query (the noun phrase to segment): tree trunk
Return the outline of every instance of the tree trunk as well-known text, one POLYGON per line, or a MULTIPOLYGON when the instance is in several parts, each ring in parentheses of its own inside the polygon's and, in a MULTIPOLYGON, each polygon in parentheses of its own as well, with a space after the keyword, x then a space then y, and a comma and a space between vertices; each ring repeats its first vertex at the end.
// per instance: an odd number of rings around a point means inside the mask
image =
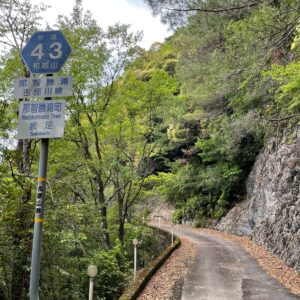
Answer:
POLYGON ((107 209, 105 201, 104 191, 104 187, 103 182, 101 176, 97 176, 98 194, 98 200, 100 205, 101 219, 101 225, 102 235, 104 243, 104 246, 107 250, 111 248, 110 236, 109 236, 107 220, 107 209))
POLYGON ((119 195, 121 193, 118 193, 118 201, 119 217, 119 225, 118 234, 119 242, 120 240, 122 247, 124 244, 124 238, 125 232, 124 228, 125 222, 125 218, 123 210, 124 210, 123 199, 121 195, 119 195))

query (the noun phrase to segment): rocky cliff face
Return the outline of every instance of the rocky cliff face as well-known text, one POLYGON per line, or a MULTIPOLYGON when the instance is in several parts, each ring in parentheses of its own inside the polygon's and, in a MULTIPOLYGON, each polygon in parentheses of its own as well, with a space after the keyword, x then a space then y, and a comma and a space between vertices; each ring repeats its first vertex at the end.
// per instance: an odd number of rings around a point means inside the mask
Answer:
POLYGON ((293 134, 277 139, 272 139, 259 155, 247 182, 247 192, 246 199, 231 210, 221 221, 216 228, 240 235, 249 235, 259 244, 263 245, 284 260, 289 266, 293 267, 296 271, 300 272, 300 194, 299 190, 300 182, 300 129, 297 129, 293 134))

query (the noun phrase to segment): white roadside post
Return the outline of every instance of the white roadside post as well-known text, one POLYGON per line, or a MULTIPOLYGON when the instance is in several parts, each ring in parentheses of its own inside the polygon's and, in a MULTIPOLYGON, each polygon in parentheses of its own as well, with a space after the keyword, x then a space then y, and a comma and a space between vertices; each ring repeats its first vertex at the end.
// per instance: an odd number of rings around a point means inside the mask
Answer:
POLYGON ((94 278, 97 274, 98 272, 97 266, 93 265, 89 265, 87 270, 87 274, 90 278, 89 287, 89 298, 87 299, 92 300, 93 298, 93 290, 94 282, 94 278))
POLYGON ((139 242, 137 239, 133 239, 134 251, 134 281, 136 280, 137 264, 137 246, 139 242))

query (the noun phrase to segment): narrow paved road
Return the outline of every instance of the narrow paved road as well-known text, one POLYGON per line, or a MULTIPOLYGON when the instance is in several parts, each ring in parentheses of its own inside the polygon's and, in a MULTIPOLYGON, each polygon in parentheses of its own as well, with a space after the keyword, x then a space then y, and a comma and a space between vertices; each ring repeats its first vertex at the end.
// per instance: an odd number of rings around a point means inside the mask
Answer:
POLYGON ((288 290, 268 275, 251 256, 235 243, 206 233, 190 230, 180 227, 177 234, 178 236, 187 238, 199 246, 195 262, 187 277, 183 286, 182 296, 182 300, 272 300, 289 300, 300 299, 300 297, 290 294, 288 290))

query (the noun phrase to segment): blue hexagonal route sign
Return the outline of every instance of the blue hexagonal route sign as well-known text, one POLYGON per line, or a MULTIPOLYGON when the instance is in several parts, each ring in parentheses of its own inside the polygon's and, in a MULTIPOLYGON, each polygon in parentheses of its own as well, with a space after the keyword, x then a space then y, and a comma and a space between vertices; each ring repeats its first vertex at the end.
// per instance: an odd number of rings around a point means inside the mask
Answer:
POLYGON ((71 48, 61 31, 42 31, 40 32, 35 32, 31 37, 26 45, 23 49, 21 53, 21 57, 31 73, 38 74, 49 74, 57 72, 60 70, 71 52, 71 48))

